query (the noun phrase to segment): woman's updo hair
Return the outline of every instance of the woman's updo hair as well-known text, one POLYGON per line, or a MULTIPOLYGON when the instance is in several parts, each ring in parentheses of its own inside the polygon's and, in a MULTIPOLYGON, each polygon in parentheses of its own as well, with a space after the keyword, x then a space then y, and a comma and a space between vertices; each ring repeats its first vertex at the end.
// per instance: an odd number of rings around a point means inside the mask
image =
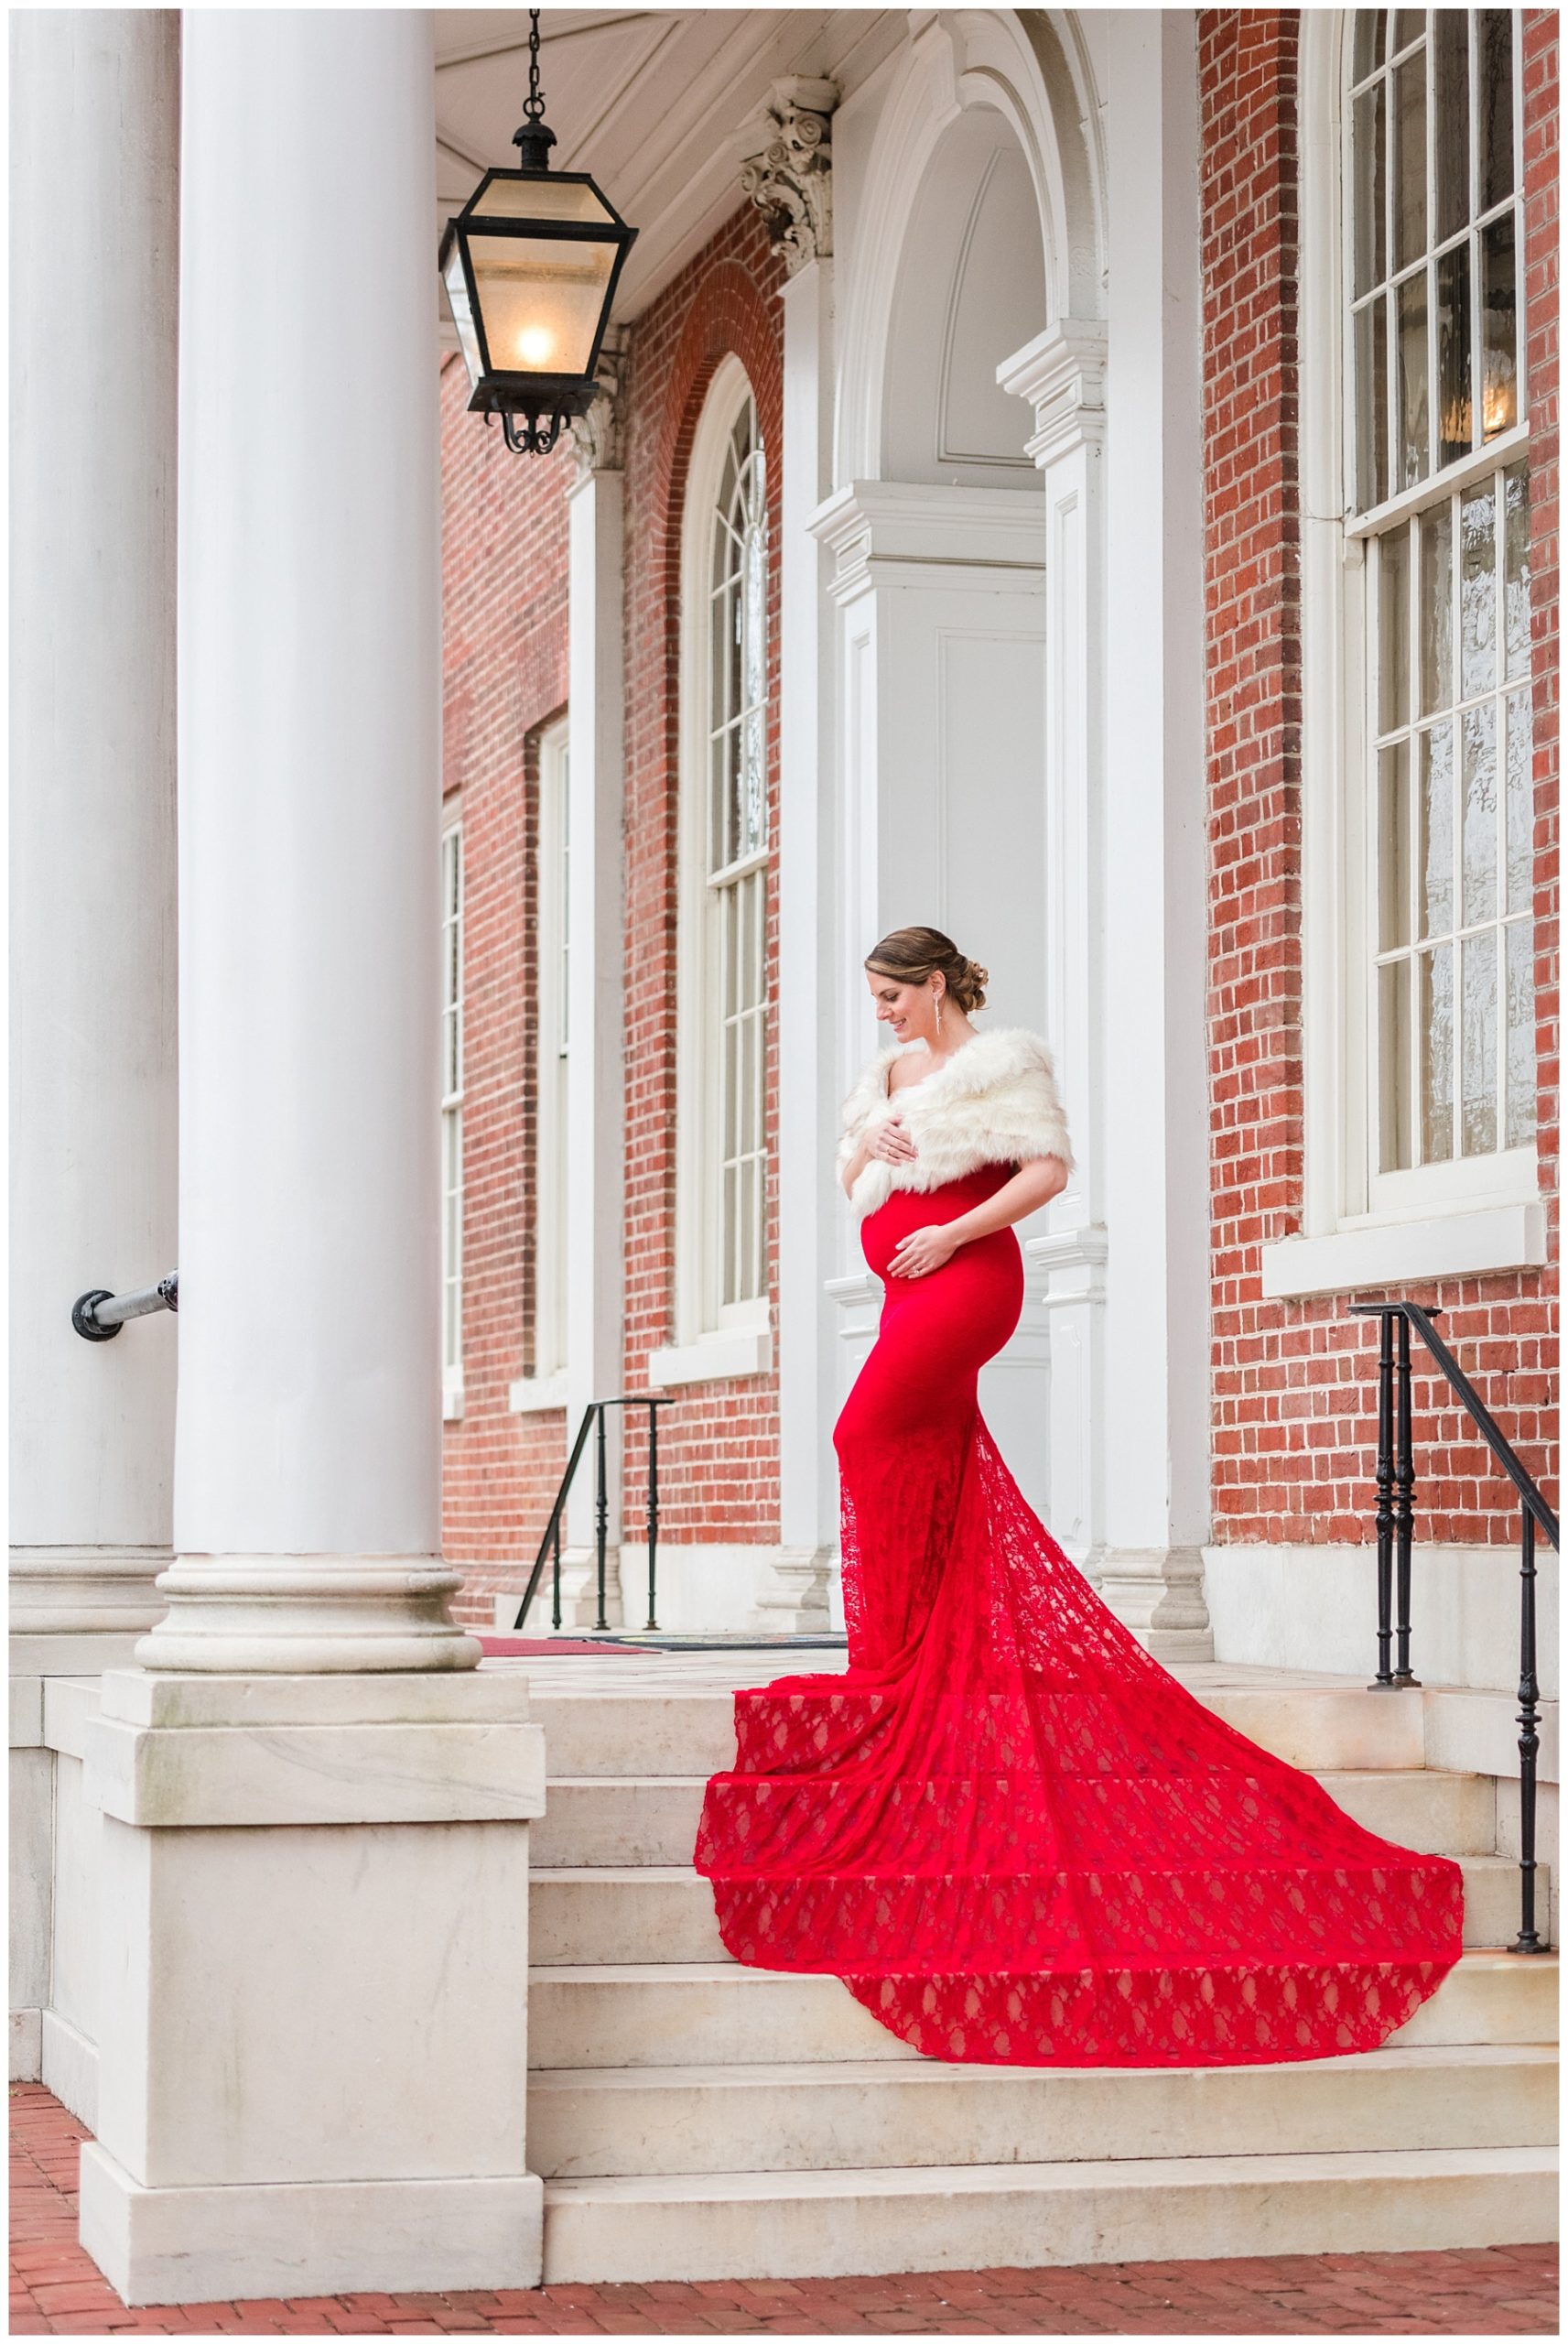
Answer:
POLYGON ((947 995, 965 1015, 984 1008, 989 971, 960 953, 948 937, 932 928, 921 926, 896 929, 882 939, 862 964, 871 973, 886 975, 904 983, 925 984, 937 970, 945 975, 947 995))

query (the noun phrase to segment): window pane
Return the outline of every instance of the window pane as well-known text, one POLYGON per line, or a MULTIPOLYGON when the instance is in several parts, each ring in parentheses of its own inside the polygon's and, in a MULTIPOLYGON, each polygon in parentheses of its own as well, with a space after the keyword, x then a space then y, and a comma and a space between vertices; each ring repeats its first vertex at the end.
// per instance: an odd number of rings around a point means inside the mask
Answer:
POLYGON ((1410 1000, 1413 964, 1407 959, 1382 965, 1378 971, 1379 1047, 1379 1167, 1384 1173, 1408 1167, 1411 1163, 1411 1021, 1410 1000))
POLYGON ((1400 287, 1397 293, 1400 436, 1399 484, 1409 487, 1426 476, 1429 461, 1428 370, 1426 273, 1422 270, 1400 287))
POLYGON ((1390 53, 1397 54, 1412 41, 1422 37, 1426 27, 1426 11, 1395 11, 1393 36, 1390 46, 1390 53))
POLYGON ((1504 703, 1506 736, 1506 911, 1511 913, 1526 908, 1531 903, 1533 884, 1533 792, 1531 711, 1528 692, 1511 693, 1504 703))
POLYGON ((1435 205, 1434 238, 1441 243, 1465 224, 1469 216, 1468 175, 1469 143, 1468 12, 1461 8, 1440 8, 1434 12, 1433 152, 1435 205))
POLYGON ((1497 678, 1496 614, 1496 496, 1491 480, 1467 492, 1461 502, 1461 550, 1460 637, 1461 696, 1466 698, 1494 686, 1497 678))
POLYGON ((1512 23, 1510 11, 1476 11, 1476 127, 1478 208, 1483 212, 1513 190, 1512 60, 1512 23))
POLYGON ((1511 209, 1483 230, 1481 240, 1482 297, 1482 382, 1483 437, 1488 439, 1512 428, 1518 418, 1517 320, 1515 269, 1515 221, 1511 209))
POLYGON ((1454 814, 1453 725, 1449 720, 1420 737, 1419 775, 1420 862, 1419 932, 1424 938, 1450 933, 1454 924, 1453 884, 1454 814))
POLYGON ((1446 501, 1422 516, 1421 524, 1421 586, 1422 712, 1431 714, 1449 705, 1453 698, 1453 591, 1452 505, 1446 501))
POLYGON ((1462 1121, 1462 1151, 1465 1156, 1493 1152, 1497 1144, 1497 932, 1465 939, 1463 945, 1462 1052, 1463 1072, 1462 1121))
POLYGON ((1385 747, 1379 754, 1379 951, 1385 951, 1409 943, 1410 842, 1410 743, 1405 739, 1385 747))
POLYGON ((1465 711, 1463 720, 1463 788, 1462 879, 1463 925, 1467 926, 1497 917, 1498 829, 1496 749, 1496 702, 1491 700, 1465 711))
POLYGON ((1357 314, 1355 320, 1358 504, 1365 511, 1381 503, 1388 494, 1387 334, 1385 301, 1380 295, 1357 314))
POLYGON ((1466 242, 1442 255, 1435 268, 1438 385, 1439 463, 1444 464, 1469 452, 1472 443, 1469 253, 1466 242))
POLYGON ((1385 216, 1385 81, 1381 79, 1354 101, 1355 205, 1355 293, 1358 298, 1382 282, 1387 274, 1385 216))
POLYGON ((1410 531, 1407 525, 1379 540, 1379 667, 1380 710, 1379 732, 1386 733, 1410 722, 1409 595, 1410 531))
POLYGON ((1505 1146, 1528 1145, 1533 1136, 1536 1122, 1535 1018, 1532 925, 1521 920, 1506 928, 1506 1008, 1507 1087, 1505 1146))
POLYGON ((1453 1155, 1453 1070, 1454 1047, 1453 947, 1444 943, 1418 959, 1419 1025, 1421 1064, 1422 1159, 1426 1162, 1449 1160, 1453 1155))
POLYGON ((1506 675, 1509 680, 1530 674, 1529 538, 1530 535, 1528 477, 1523 462, 1510 466, 1505 476, 1505 605, 1506 675))
POLYGON ((1387 12, 1363 9, 1354 12, 1355 37, 1354 78, 1358 83, 1382 60, 1387 12))
POLYGON ((1424 49, 1417 49, 1398 67, 1393 77, 1393 112, 1394 266, 1397 270, 1420 258, 1427 249, 1426 215, 1426 60, 1424 49))

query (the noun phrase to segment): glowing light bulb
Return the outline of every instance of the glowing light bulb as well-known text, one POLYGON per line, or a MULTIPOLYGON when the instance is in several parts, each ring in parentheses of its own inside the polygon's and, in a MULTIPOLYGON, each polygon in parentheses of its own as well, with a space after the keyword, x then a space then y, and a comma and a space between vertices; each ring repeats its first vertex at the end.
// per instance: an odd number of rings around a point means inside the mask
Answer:
POLYGON ((554 346, 554 338, 546 328, 535 324, 524 328, 518 337, 518 353, 524 364, 535 367, 542 366, 550 356, 554 346))

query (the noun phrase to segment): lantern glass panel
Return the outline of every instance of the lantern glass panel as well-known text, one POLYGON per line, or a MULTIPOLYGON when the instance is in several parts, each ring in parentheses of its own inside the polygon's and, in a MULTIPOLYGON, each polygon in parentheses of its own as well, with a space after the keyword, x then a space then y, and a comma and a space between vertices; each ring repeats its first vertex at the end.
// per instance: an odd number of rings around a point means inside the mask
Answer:
POLYGON ((591 181, 532 174, 496 174, 478 189, 467 210, 470 218, 588 222, 600 226, 619 226, 617 216, 591 181))
POLYGON ((508 374, 587 375, 618 246, 611 241, 579 243, 564 239, 470 233, 469 242, 476 288, 492 372, 508 374))
POLYGON ((479 342, 470 307, 460 244, 454 236, 442 272, 447 299, 471 387, 477 387, 483 371, 479 342))

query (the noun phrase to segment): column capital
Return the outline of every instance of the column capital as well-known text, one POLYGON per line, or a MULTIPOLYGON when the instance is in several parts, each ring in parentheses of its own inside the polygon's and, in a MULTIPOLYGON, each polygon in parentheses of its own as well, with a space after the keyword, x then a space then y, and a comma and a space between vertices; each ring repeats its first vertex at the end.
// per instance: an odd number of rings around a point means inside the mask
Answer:
POLYGON ((790 277, 813 260, 830 258, 833 250, 830 116, 839 99, 838 85, 828 80, 785 76, 773 81, 771 97, 737 136, 742 190, 764 215, 773 246, 782 250, 790 277))
POLYGON ((572 420, 569 428, 575 455, 578 483, 598 472, 622 470, 624 456, 624 423, 631 367, 630 334, 626 327, 611 324, 606 329, 594 375, 600 390, 587 414, 572 420))
POLYGON ((1025 446, 1042 470, 1081 447, 1098 450, 1104 439, 1107 330, 1103 320, 1061 318, 999 365, 995 378, 1002 389, 1033 404, 1036 428, 1025 446))

